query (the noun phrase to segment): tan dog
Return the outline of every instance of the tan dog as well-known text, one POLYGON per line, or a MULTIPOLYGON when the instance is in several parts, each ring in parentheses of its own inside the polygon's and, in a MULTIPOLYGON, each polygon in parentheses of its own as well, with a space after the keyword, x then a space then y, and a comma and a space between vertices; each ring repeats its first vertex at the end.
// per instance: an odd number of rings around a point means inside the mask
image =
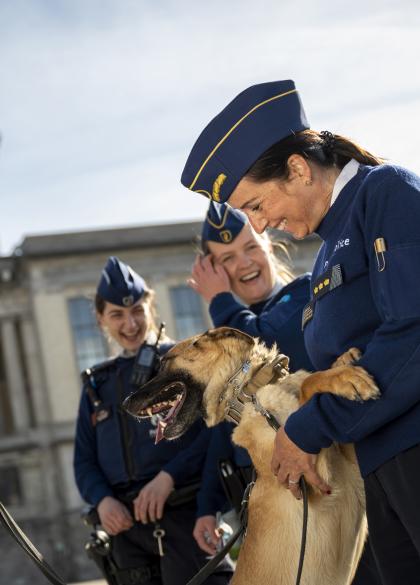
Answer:
MULTIPOLYGON (((262 365, 271 363, 277 355, 276 349, 268 350, 262 343, 234 329, 223 327, 189 339, 178 344, 164 356, 160 373, 126 401, 127 411, 140 418, 159 412, 164 417, 159 425, 158 438, 173 439, 181 435, 199 416, 203 416, 209 427, 223 421, 230 403, 238 392, 237 380, 249 381, 262 365)), ((232 585, 295 585, 302 532, 302 502, 293 498, 287 489, 279 486, 270 468, 275 433, 252 403, 246 403, 240 421, 233 434, 234 442, 248 450, 258 475, 249 503, 248 532, 240 553, 232 585)), ((316 471, 334 488, 331 495, 323 496, 310 489, 308 537, 301 585, 348 585, 353 577, 365 537, 364 494, 363 485, 351 446, 334 445, 320 452, 316 471)), ((316 392, 332 392, 352 400, 378 398, 379 392, 371 377, 361 368, 346 364, 358 355, 356 350, 347 353, 334 369, 312 374, 302 371, 289 375, 273 384, 259 388, 256 392, 259 401, 283 425, 289 415, 316 392)))

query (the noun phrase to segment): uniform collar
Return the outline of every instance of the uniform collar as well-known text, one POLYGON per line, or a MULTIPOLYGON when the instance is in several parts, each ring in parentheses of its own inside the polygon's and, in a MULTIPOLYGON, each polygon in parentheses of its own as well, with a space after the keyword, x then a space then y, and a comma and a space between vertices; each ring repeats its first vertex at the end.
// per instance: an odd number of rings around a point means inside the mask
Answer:
POLYGON ((353 196, 359 185, 363 180, 370 167, 363 165, 358 165, 358 172, 342 186, 334 203, 329 209, 327 213, 315 231, 321 238, 324 242, 336 228, 338 220, 351 204, 353 200, 353 196))
POLYGON ((360 164, 359 162, 352 158, 343 168, 337 178, 335 182, 332 194, 331 200, 330 207, 333 205, 341 191, 350 180, 357 174, 360 164))
POLYGON ((275 284, 271 290, 270 294, 266 298, 261 301, 259 301, 250 305, 245 304, 234 292, 233 296, 236 301, 248 309, 248 308, 252 308, 253 312, 255 307, 259 307, 261 304, 264 305, 270 301, 274 297, 279 293, 284 286, 284 282, 278 277, 275 284))

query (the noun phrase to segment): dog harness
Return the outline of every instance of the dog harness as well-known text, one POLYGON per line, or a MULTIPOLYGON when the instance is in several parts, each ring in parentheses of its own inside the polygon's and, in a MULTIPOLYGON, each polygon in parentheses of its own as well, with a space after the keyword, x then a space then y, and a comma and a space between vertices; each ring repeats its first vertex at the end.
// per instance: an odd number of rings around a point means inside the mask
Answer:
POLYGON ((239 424, 246 403, 252 402, 257 411, 261 413, 267 420, 272 427, 272 419, 276 420, 274 416, 262 407, 256 395, 256 391, 260 388, 269 384, 273 384, 289 375, 289 358, 283 354, 277 354, 273 360, 268 362, 263 362, 257 370, 249 380, 246 379, 252 365, 249 360, 245 361, 240 367, 227 381, 226 386, 219 399, 220 404, 222 402, 229 388, 233 389, 234 397, 228 401, 225 416, 226 419, 235 423, 239 424))

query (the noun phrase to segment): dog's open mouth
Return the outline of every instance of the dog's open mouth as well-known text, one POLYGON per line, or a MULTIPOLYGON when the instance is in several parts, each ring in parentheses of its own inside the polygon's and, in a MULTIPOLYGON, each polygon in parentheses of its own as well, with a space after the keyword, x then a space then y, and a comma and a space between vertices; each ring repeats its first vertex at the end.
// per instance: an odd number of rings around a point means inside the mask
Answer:
POLYGON ((159 415, 155 440, 156 444, 164 438, 165 429, 175 422, 176 417, 181 409, 187 395, 186 385, 182 382, 173 382, 168 385, 154 398, 153 403, 149 404, 135 413, 138 419, 149 418, 155 415, 159 415))

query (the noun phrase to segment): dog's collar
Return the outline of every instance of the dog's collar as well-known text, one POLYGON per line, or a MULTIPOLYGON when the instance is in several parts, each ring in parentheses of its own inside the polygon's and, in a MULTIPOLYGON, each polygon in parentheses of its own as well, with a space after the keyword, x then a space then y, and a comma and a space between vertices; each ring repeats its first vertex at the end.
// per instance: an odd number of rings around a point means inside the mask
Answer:
POLYGON ((274 359, 268 362, 263 362, 254 374, 247 380, 248 374, 251 368, 251 364, 248 359, 240 366, 228 380, 225 388, 220 397, 219 401, 222 401, 228 389, 232 386, 233 394, 233 398, 228 401, 225 413, 225 418, 230 421, 239 424, 245 404, 249 402, 253 403, 256 410, 260 412, 267 418, 266 412, 270 418, 272 415, 263 409, 256 396, 256 393, 259 388, 274 382, 287 376, 289 372, 288 368, 289 358, 283 354, 277 354, 274 359))

